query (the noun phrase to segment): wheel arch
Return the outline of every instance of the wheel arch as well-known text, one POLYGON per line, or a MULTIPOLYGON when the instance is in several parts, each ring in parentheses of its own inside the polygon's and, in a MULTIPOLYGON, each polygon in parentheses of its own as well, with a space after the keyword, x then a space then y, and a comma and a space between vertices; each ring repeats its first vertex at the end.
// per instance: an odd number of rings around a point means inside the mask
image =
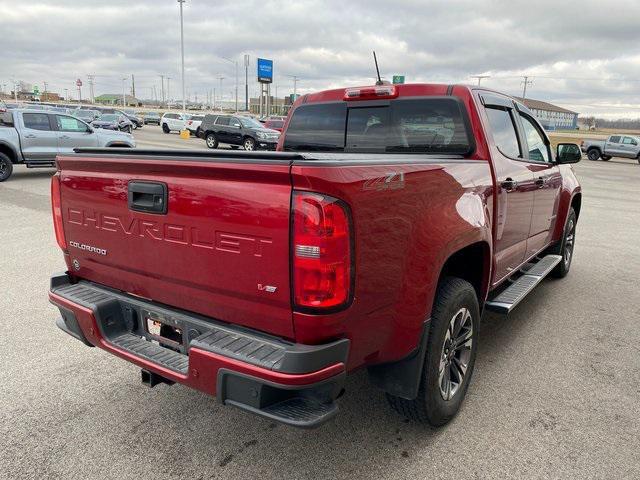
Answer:
POLYGON ((10 158, 12 164, 17 164, 20 160, 18 155, 14 148, 10 145, 6 143, 2 142, 0 142, 0 153, 2 153, 6 155, 10 158))
MULTIPOLYGON (((426 320, 422 328, 422 332, 417 347, 406 357, 398 361, 368 367, 367 371, 371 383, 391 395, 410 400, 417 398, 425 359, 430 321, 426 320)), ((469 244, 450 253, 442 265, 438 274, 437 285, 446 277, 457 277, 469 282, 476 292, 481 310, 487 294, 490 282, 491 268, 491 245, 485 240, 480 240, 469 244)), ((431 313, 436 296, 435 291, 429 307, 429 313, 431 313)))

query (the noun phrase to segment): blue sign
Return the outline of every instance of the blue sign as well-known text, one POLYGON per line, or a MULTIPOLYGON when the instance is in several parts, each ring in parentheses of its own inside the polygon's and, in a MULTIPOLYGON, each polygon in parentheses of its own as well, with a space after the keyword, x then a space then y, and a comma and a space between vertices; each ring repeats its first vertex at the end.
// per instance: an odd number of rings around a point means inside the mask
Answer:
POLYGON ((257 71, 258 81, 261 83, 272 83, 273 79, 273 61, 267 59, 257 58, 257 71))

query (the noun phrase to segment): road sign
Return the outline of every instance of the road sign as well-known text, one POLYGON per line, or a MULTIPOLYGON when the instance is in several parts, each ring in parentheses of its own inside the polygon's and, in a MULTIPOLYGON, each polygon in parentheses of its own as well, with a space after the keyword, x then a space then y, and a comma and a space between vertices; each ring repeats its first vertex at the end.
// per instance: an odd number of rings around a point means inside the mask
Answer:
POLYGON ((257 58, 257 70, 258 82, 263 83, 272 83, 273 79, 273 61, 267 59, 257 58))
POLYGON ((293 93, 289 95, 289 99, 291 104, 293 104, 295 101, 300 95, 301 94, 293 94, 293 93))
POLYGON ((405 76, 403 75, 394 75, 392 81, 393 84, 404 84, 405 82, 405 76))
POLYGON ((33 92, 36 96, 37 95, 39 94, 39 88, 36 84, 33 88, 33 92))
POLYGON ((77 87, 81 87, 83 85, 81 79, 78 78, 76 81, 76 85, 77 87))

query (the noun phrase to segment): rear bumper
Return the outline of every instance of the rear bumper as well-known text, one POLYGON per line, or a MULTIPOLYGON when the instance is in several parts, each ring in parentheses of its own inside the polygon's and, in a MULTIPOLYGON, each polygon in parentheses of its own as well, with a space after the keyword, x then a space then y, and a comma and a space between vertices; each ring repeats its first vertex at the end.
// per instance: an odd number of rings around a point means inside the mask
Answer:
POLYGON ((148 301, 89 282, 83 281, 73 284, 67 274, 52 276, 49 294, 50 301, 59 308, 62 316, 57 323, 62 330, 89 346, 96 346, 105 350, 171 382, 177 382, 217 397, 219 401, 290 425, 301 427, 314 427, 334 416, 337 411, 336 398, 342 393, 349 343, 346 339, 323 345, 312 346, 293 343, 148 301), (180 329, 183 338, 169 349, 150 341, 159 339, 146 330, 147 318, 152 318, 168 326, 180 329))

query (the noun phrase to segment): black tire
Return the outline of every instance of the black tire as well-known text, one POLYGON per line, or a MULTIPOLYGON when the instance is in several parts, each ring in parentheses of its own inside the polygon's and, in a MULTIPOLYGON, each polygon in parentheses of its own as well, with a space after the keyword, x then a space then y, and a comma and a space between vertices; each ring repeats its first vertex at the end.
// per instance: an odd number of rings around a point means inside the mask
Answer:
POLYGON ((208 148, 213 149, 219 148, 218 147, 218 141, 216 135, 213 133, 207 133, 205 137, 205 142, 208 148))
POLYGON ((201 138, 202 133, 200 127, 197 127, 197 128, 195 133, 196 137, 201 138))
POLYGON ((587 156, 589 160, 594 161, 598 160, 600 157, 600 151, 597 149, 591 149, 587 152, 587 156))
POLYGON ((602 155, 601 158, 601 160, 605 161, 609 161, 612 157, 607 155, 602 155))
POLYGON ((243 141, 243 146, 244 150, 248 151, 252 151, 256 150, 256 144, 255 140, 251 137, 245 137, 243 141))
POLYGON ((166 123, 162 125, 162 129, 165 134, 171 133, 170 132, 170 130, 167 124, 166 123))
POLYGON ((392 408, 408 419, 438 427, 447 424, 458 412, 466 393, 472 375, 477 353, 479 322, 480 316, 477 296, 474 288, 469 282, 455 277, 446 277, 441 281, 437 291, 433 309, 424 365, 419 391, 415 399, 409 400, 387 394, 387 398, 392 408), (440 390, 448 375, 451 380, 454 370, 459 375, 462 370, 461 363, 463 359, 466 363, 466 367, 454 390, 450 381, 449 398, 445 400, 446 392, 440 390), (462 313, 464 323, 453 338, 466 338, 462 343, 451 344, 449 339, 452 331, 451 325, 457 325, 456 320, 462 313), (449 349, 449 345, 454 345, 454 349, 449 349))
POLYGON ((577 222, 577 216, 573 208, 571 208, 564 228, 562 240, 549 250, 549 253, 563 256, 561 262, 552 270, 551 275, 556 278, 564 278, 569 272, 574 255, 575 239, 575 234, 577 222))
POLYGON ((12 174, 13 169, 13 165, 11 160, 5 153, 0 153, 0 182, 7 180, 12 174))

